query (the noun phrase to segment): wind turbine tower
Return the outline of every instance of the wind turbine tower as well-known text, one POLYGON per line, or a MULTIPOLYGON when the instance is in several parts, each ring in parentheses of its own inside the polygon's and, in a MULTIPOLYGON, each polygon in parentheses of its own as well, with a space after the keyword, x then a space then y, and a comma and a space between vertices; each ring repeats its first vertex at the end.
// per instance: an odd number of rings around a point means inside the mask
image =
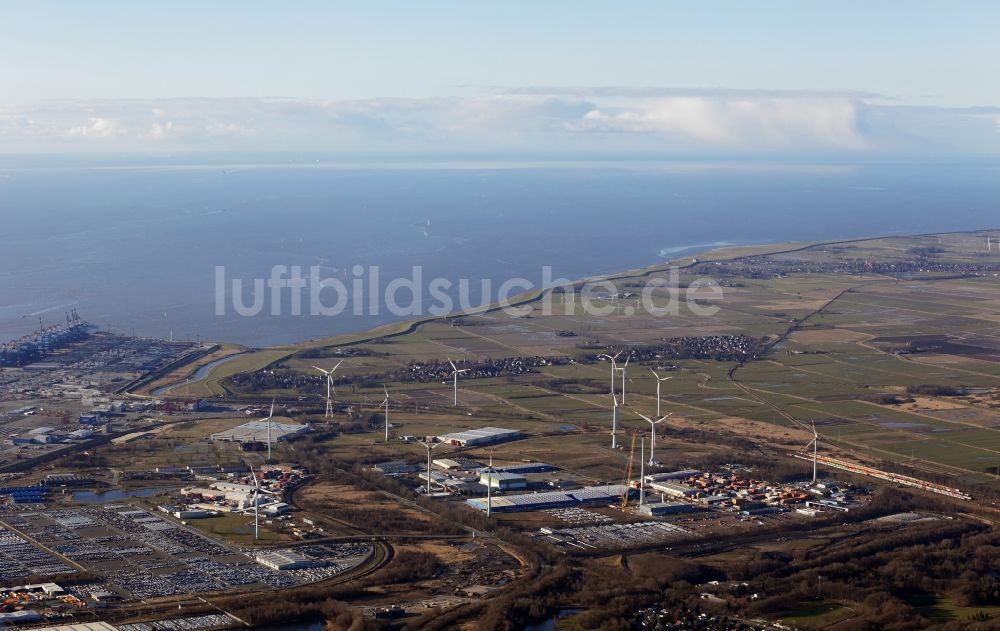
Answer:
POLYGON ((639 504, 640 510, 644 503, 645 499, 644 462, 644 439, 640 439, 640 473, 639 482, 640 486, 639 489, 640 493, 639 500, 639 504))
POLYGON ((806 445, 807 450, 811 445, 813 449, 813 468, 812 481, 815 485, 817 479, 818 444, 819 436, 816 431, 815 424, 813 420, 812 425, 813 439, 810 443, 806 445))
POLYGON ((271 459, 271 453, 272 437, 271 433, 272 421, 273 414, 275 401, 276 397, 272 399, 272 403, 270 408, 269 415, 266 420, 267 424, 267 459, 269 463, 271 459))
POLYGON ((456 365, 449 358, 448 361, 452 368, 453 388, 454 395, 453 402, 453 406, 458 406, 458 398, 457 389, 458 375, 465 372, 469 372, 469 369, 458 369, 456 365))
POLYGON ((431 453, 434 449, 444 443, 432 443, 430 442, 417 440, 416 442, 424 446, 427 451, 427 484, 426 491, 428 495, 431 493, 431 463, 432 465, 431 453))
POLYGON ((625 405, 626 399, 626 374, 627 366, 630 360, 631 352, 626 356, 626 362, 621 366, 616 369, 621 372, 622 394, 622 405, 625 405))
MULTIPOLYGON (((261 494, 274 494, 267 491, 265 491, 261 488, 260 481, 251 467, 250 469, 254 486, 253 511, 254 509, 254 529, 255 541, 259 539, 259 502, 261 494)), ((248 509, 244 509, 245 513, 248 509)))
POLYGON ((486 513, 487 517, 491 517, 492 499, 491 490, 492 486, 493 460, 493 453, 491 449, 487 477, 487 509, 486 513))
POLYGON ((325 418, 332 418, 333 414, 332 398, 331 394, 336 392, 333 383, 332 375, 344 361, 342 360, 329 370, 325 370, 317 366, 312 367, 324 374, 326 377, 326 401, 325 418))
POLYGON ((616 395, 612 392, 613 403, 612 426, 611 436, 612 440, 611 448, 616 449, 618 448, 616 435, 617 429, 618 402, 616 395))
POLYGON ((615 391, 615 373, 617 369, 616 366, 616 359, 620 356, 622 351, 620 351, 613 356, 606 354, 602 354, 597 357, 601 358, 606 359, 610 361, 611 365, 610 378, 610 389, 612 396, 615 391))
POLYGON ((387 389, 384 385, 383 388, 386 396, 380 406, 380 407, 384 407, 385 415, 385 442, 388 443, 389 439, 389 397, 387 389))

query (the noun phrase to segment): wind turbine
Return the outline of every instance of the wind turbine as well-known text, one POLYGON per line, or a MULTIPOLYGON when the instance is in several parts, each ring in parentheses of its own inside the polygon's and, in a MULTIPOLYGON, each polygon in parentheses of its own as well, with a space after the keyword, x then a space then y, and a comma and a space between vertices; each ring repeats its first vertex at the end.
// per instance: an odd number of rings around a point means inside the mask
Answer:
POLYGON ((617 449, 616 430, 617 432, 617 416, 619 404, 616 396, 612 391, 611 395, 613 398, 612 430, 611 432, 612 440, 612 449, 617 449))
POLYGON ((492 500, 491 487, 492 487, 493 459, 493 452, 491 449, 489 463, 487 471, 487 507, 486 516, 491 517, 492 500))
POLYGON ((456 365, 449 358, 448 361, 452 368, 452 372, 454 393, 454 401, 453 405, 458 406, 457 383, 459 374, 469 371, 469 369, 458 369, 456 365))
POLYGON ((622 405, 626 404, 625 403, 626 391, 626 374, 627 366, 630 360, 632 352, 630 352, 626 357, 626 362, 620 367, 615 369, 621 372, 622 382, 622 405))
POLYGON ((651 466, 656 465, 655 456, 655 441, 656 435, 655 430, 655 426, 670 417, 671 413, 661 417, 655 421, 648 417, 640 413, 636 412, 636 414, 649 423, 651 430, 651 446, 649 464, 651 466))
POLYGON ((324 374, 326 377, 326 403, 325 418, 331 418, 333 415, 331 392, 335 392, 333 385, 332 375, 343 362, 342 360, 329 370, 325 370, 317 366, 312 367, 324 374))
POLYGON ((815 485, 817 478, 818 443, 819 437, 815 427, 815 421, 812 421, 811 425, 813 434, 813 440, 805 446, 807 450, 811 445, 813 448, 813 470, 812 481, 815 485))
POLYGON ((615 380, 616 360, 620 355, 622 351, 620 351, 613 356, 606 354, 598 355, 598 358, 603 358, 608 359, 611 363, 611 394, 613 395, 615 391, 615 380))
MULTIPOLYGON (((253 502, 254 520, 254 528, 255 542, 259 537, 259 505, 260 495, 263 494, 274 495, 270 491, 266 491, 261 488, 259 480, 251 467, 250 468, 255 490, 253 502)), ((250 509, 243 509, 244 513, 250 509)))
POLYGON ((641 508, 644 504, 645 496, 645 491, 644 456, 644 439, 640 439, 640 475, 639 479, 640 489, 639 506, 641 512, 641 508))
POLYGON ((432 450, 444 443, 433 443, 425 441, 416 440, 416 442, 424 446, 427 451, 427 494, 431 494, 431 454, 432 450))
POLYGON ((656 415, 659 416, 661 415, 661 384, 662 382, 673 378, 673 376, 661 377, 651 367, 650 370, 653 374, 657 382, 656 385, 656 396, 657 402, 656 415))
POLYGON ((271 430, 274 407, 276 397, 272 399, 272 403, 270 408, 269 415, 266 420, 267 424, 267 459, 269 463, 271 459, 271 447, 272 441, 271 430))
POLYGON ((385 442, 389 442, 389 397, 387 389, 383 384, 383 388, 385 393, 385 397, 383 401, 379 407, 384 407, 385 413, 385 442))

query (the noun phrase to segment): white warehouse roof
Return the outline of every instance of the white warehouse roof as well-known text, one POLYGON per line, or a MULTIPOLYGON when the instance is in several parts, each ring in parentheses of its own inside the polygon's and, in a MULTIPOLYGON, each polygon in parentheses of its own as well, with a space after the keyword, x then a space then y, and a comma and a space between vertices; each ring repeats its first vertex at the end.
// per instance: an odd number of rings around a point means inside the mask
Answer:
POLYGON ((515 439, 520 435, 520 431, 494 427, 482 427, 484 428, 473 429, 441 435, 437 438, 443 442, 474 445, 475 444, 484 444, 507 441, 515 439))
MULTIPOLYGON (((250 421, 228 430, 213 433, 210 437, 214 441, 249 442, 266 442, 268 434, 268 423, 266 419, 250 421)), ((309 430, 308 425, 289 423, 272 422, 270 432, 272 442, 277 442, 296 434, 303 433, 309 430)))

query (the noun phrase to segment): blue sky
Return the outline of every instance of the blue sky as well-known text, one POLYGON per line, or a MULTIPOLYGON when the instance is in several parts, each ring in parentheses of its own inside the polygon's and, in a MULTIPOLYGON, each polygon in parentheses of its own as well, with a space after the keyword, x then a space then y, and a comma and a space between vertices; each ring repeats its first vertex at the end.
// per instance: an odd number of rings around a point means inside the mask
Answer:
POLYGON ((362 2, 0 2, 0 152, 241 149, 394 150, 466 149, 531 151, 540 149, 646 151, 909 152, 992 153, 1000 152, 1000 3, 900 1, 815 3, 796 1, 644 2, 538 1, 368 1, 362 2))

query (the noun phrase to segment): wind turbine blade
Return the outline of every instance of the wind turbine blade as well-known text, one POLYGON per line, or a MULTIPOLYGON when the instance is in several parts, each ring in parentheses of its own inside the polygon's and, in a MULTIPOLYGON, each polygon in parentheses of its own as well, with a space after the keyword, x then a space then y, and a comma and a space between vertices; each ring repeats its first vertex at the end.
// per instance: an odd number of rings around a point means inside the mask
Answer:
POLYGON ((456 372, 458 370, 457 367, 453 361, 449 358, 447 361, 451 366, 453 370, 453 372, 456 372))
POLYGON ((324 374, 328 374, 328 371, 321 368, 317 366, 311 366, 324 374))
POLYGON ((344 360, 340 360, 329 372, 332 373, 337 370, 344 360))
MULTIPOLYGON (((273 416, 274 406, 276 398, 277 397, 273 397, 272 399, 272 403, 271 405, 269 414, 268 418, 269 422, 273 416)), ((286 412, 287 414, 287 409, 286 412)))

